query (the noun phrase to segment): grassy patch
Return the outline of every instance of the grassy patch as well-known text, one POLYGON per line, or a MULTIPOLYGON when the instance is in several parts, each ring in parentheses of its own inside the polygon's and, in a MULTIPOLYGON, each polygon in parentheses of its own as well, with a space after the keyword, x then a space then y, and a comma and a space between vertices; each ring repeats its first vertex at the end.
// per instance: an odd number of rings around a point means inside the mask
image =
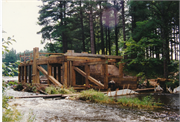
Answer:
POLYGON ((141 100, 137 98, 126 98, 128 97, 119 98, 119 99, 115 101, 111 98, 106 95, 103 94, 103 93, 96 91, 92 89, 88 90, 86 90, 82 91, 80 95, 79 94, 79 99, 87 101, 99 103, 103 103, 116 104, 129 107, 134 108, 132 107, 137 108, 144 108, 148 109, 159 108, 160 103, 159 102, 155 102, 154 98, 150 96, 147 96, 145 97, 141 100))
POLYGON ((90 90, 86 90, 82 91, 79 97, 79 99, 84 100, 89 100, 90 102, 103 103, 111 103, 114 101, 112 99, 100 92, 96 91, 92 89, 88 89, 90 90))
POLYGON ((158 108, 160 103, 159 102, 155 102, 153 97, 149 96, 144 97, 142 100, 141 100, 137 98, 126 98, 128 97, 119 98, 117 101, 117 103, 122 105, 125 106, 132 107, 141 108, 145 108, 149 109, 158 108))
POLYGON ((73 88, 73 87, 68 88, 64 88, 51 86, 50 87, 46 87, 45 92, 49 94, 71 94, 76 92, 73 88))

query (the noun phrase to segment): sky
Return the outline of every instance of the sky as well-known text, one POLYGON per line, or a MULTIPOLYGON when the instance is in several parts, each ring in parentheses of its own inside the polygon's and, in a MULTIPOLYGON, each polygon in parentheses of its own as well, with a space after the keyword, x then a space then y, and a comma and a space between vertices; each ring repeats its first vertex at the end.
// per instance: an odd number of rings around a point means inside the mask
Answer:
POLYGON ((7 37, 13 37, 14 35, 14 40, 15 38, 16 42, 13 42, 13 44, 9 46, 9 49, 15 49, 17 53, 19 52, 23 52, 26 50, 33 50, 34 47, 39 47, 39 49, 43 49, 44 45, 43 45, 40 43, 42 39, 40 34, 37 34, 37 32, 41 30, 41 26, 40 26, 37 24, 38 20, 39 19, 37 19, 39 15, 38 12, 40 8, 37 6, 42 5, 42 2, 39 0, 2 0, 2 30, 6 32, 7 33, 2 33, 2 37, 6 40, 7 40, 7 37))

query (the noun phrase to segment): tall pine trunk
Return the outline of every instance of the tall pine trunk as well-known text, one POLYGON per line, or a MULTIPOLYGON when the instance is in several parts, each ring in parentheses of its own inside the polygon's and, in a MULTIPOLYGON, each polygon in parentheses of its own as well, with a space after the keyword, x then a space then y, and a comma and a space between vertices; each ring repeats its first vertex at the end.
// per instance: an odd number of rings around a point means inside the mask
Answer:
POLYGON ((85 48, 85 44, 84 35, 84 31, 83 20, 83 16, 81 4, 81 0, 80 2, 80 14, 81 28, 82 39, 83 45, 83 51, 85 52, 86 51, 85 48))
POLYGON ((109 22, 108 24, 108 36, 109 48, 109 55, 111 55, 111 44, 110 33, 109 22))
POLYGON ((108 48, 108 30, 106 26, 105 28, 106 40, 106 54, 107 56, 108 48))
POLYGON ((102 20, 102 16, 101 5, 101 1, 100 4, 100 21, 101 35, 101 46, 102 54, 105 54, 104 47, 104 38, 103 29, 102 20))
POLYGON ((90 33, 91 47, 91 53, 94 54, 95 54, 95 50, 94 39, 94 34, 93 21, 92 8, 92 6, 90 6, 90 13, 89 17, 90 21, 90 33))
MULTIPOLYGON (((125 22, 124 9, 124 0, 121 1, 122 5, 122 16, 123 30, 123 38, 124 42, 127 42, 126 41, 125 28, 125 22)), ((124 58, 125 59, 127 59, 127 55, 125 53, 124 58)), ((124 43, 124 49, 126 49, 126 44, 124 43)))
MULTIPOLYGON (((115 22, 115 39, 116 51, 116 55, 118 55, 118 37, 117 24, 118 26, 117 21, 117 10, 115 8, 114 12, 115 22)), ((114 2, 114 7, 115 5, 115 0, 114 2)))

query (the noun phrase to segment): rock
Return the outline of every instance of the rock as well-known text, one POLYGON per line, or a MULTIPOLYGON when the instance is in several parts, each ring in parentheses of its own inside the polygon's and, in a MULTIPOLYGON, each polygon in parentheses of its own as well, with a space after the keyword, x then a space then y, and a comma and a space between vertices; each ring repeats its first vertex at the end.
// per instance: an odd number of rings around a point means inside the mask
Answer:
POLYGON ((173 93, 180 93, 180 86, 176 87, 173 91, 173 93))
POLYGON ((154 90, 155 92, 162 91, 164 90, 158 85, 157 86, 154 90))

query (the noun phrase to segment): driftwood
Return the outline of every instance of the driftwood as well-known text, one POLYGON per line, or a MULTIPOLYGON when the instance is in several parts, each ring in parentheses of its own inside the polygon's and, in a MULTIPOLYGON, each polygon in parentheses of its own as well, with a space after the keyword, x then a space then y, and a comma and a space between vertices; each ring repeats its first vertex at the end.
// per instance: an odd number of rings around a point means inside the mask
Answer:
POLYGON ((67 96, 60 94, 57 94, 53 95, 40 95, 30 96, 16 97, 15 98, 15 99, 24 98, 41 98, 39 97, 46 98, 54 98, 59 97, 63 98, 67 97, 67 96))

